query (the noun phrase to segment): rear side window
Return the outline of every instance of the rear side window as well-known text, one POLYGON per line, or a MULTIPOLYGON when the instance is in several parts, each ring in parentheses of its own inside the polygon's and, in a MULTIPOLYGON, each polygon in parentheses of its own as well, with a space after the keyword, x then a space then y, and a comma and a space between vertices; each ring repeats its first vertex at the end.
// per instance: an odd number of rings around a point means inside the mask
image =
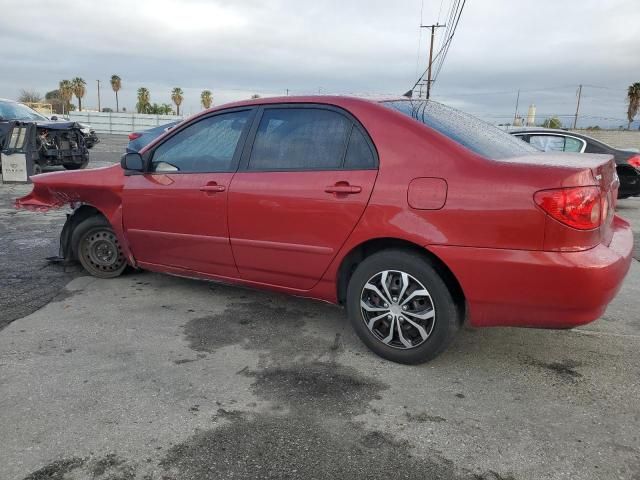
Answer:
POLYGON ((226 172, 234 170, 233 159, 238 142, 251 111, 241 111, 221 114, 206 118, 188 126, 180 131, 156 148, 153 155, 151 169, 156 172, 182 172, 186 173, 205 172, 226 172))
POLYGON ((546 152, 555 151, 560 152, 564 151, 565 142, 565 138, 561 136, 549 135, 532 135, 530 138, 530 143, 542 151, 546 152))
POLYGON ((419 100, 399 100, 382 102, 383 105, 396 110, 426 125, 481 156, 493 159, 500 159, 540 152, 535 148, 510 134, 473 116, 433 101, 419 100))
POLYGON ((584 143, 580 140, 572 137, 568 137, 560 135, 531 135, 530 140, 530 144, 546 152, 552 151, 565 152, 581 152, 584 143))
POLYGON ((354 126, 352 130, 344 163, 344 168, 352 170, 363 169, 372 169, 376 167, 376 162, 374 154, 364 135, 360 130, 360 129, 354 126))
POLYGON ((349 133, 351 129, 352 122, 344 116, 334 111, 314 108, 270 108, 265 109, 258 128, 250 156, 248 168, 254 170, 329 170, 341 168, 349 133))

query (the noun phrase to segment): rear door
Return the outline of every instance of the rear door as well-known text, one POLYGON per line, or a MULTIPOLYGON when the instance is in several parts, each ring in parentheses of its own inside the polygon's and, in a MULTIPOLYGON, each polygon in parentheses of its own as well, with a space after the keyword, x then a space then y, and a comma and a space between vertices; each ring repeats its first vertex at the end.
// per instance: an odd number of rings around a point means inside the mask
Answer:
POLYGON ((347 113, 336 108, 316 105, 274 105, 263 107, 259 113, 243 156, 240 169, 233 178, 229 193, 229 230, 234 257, 241 277, 253 281, 303 290, 311 289, 319 280, 359 220, 368 202, 376 178, 378 161, 374 146, 361 125, 347 113))
POLYGON ((244 139, 247 135, 254 112, 250 109, 217 113, 192 123, 181 129, 153 149, 148 171, 141 175, 126 176, 123 197, 123 223, 133 253, 139 263, 177 268, 217 275, 236 277, 237 271, 230 247, 227 220, 227 198, 230 182, 237 168, 244 139))

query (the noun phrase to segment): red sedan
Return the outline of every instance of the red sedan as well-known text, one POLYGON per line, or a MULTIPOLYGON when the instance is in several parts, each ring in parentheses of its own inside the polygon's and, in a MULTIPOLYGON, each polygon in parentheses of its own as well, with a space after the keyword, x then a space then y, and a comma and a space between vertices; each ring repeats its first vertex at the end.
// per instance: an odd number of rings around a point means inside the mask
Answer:
POLYGON ((352 325, 367 346, 382 357, 402 363, 425 362, 445 350, 466 317, 472 326, 573 327, 598 319, 618 290, 630 265, 633 239, 628 223, 614 214, 618 181, 611 155, 542 154, 524 142, 477 119, 434 102, 403 100, 377 102, 345 97, 285 97, 236 103, 210 109, 180 124, 137 153, 125 154, 120 165, 86 171, 51 173, 35 177, 32 193, 16 201, 19 207, 45 209, 70 204, 73 208, 60 236, 63 256, 78 260, 89 273, 102 278, 119 276, 128 265, 153 271, 256 286, 345 305, 352 325))

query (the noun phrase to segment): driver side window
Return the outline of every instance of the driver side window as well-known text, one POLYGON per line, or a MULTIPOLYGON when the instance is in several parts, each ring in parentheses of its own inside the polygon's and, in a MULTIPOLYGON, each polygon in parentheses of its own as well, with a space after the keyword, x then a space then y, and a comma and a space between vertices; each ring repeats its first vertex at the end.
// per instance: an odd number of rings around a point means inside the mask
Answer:
POLYGON ((234 168, 233 161, 238 142, 251 112, 247 111, 233 112, 208 117, 193 124, 180 131, 156 148, 153 154, 151 166, 151 171, 168 173, 173 172, 188 173, 221 172, 229 172, 234 168))

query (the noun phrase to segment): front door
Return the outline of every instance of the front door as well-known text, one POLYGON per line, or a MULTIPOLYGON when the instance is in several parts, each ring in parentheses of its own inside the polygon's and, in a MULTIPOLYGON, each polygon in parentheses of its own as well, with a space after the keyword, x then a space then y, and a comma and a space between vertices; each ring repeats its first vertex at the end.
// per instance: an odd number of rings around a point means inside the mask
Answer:
POLYGON ((238 163, 242 142, 250 125, 251 109, 215 114, 196 121, 180 129, 150 152, 149 171, 141 175, 126 176, 123 197, 123 221, 126 234, 134 257, 143 266, 167 266, 210 274, 236 277, 237 273, 229 241, 227 218, 228 190, 238 163))
POLYGON ((302 106, 269 106, 264 109, 252 135, 254 139, 251 147, 245 150, 241 168, 232 180, 229 195, 229 221, 231 242, 235 259, 241 276, 249 280, 301 290, 309 290, 317 283, 359 220, 368 202, 377 174, 377 160, 373 146, 361 127, 351 117, 336 109, 302 106))

